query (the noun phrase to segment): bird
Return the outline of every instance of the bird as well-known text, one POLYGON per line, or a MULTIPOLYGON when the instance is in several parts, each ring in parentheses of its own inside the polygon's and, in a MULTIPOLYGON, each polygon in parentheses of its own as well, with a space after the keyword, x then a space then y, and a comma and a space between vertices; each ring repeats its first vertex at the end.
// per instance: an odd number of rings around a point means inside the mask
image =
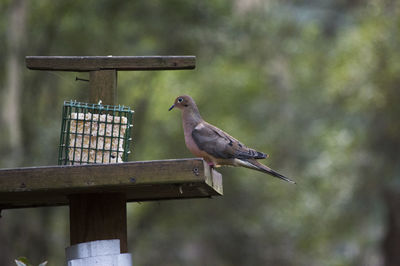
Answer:
POLYGON ((183 95, 176 98, 173 105, 169 109, 169 111, 176 108, 181 110, 183 129, 184 133, 185 143, 189 151, 197 157, 202 157, 208 164, 211 168, 223 166, 238 166, 256 170, 295 184, 293 180, 279 173, 256 160, 265 159, 269 156, 267 154, 248 147, 222 130, 208 123, 202 119, 198 108, 194 100, 189 95, 183 95))

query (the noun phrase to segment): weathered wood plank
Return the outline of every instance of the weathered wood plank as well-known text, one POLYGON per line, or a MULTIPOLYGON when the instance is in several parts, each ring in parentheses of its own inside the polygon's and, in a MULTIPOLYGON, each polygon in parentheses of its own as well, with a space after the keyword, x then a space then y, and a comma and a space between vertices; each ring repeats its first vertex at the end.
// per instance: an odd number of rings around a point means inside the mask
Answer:
MULTIPOLYGON (((86 192, 83 193, 68 195, 70 215, 70 244, 73 245, 90 241, 112 239, 120 239, 120 249, 121 253, 127 253, 127 231, 126 198, 125 193, 121 192, 112 193, 108 192, 90 194, 86 192)), ((117 103, 117 69, 103 69, 89 72, 89 101, 96 103, 102 100, 104 104, 108 104, 113 105, 117 103)))
POLYGON ((196 56, 26 56, 26 65, 29 69, 36 70, 59 71, 71 71, 78 72, 102 70, 112 69, 129 71, 142 70, 173 70, 194 69, 196 64, 196 56))
POLYGON ((141 201, 169 199, 208 197, 222 195, 222 177, 217 171, 211 170, 203 159, 190 159, 130 162, 115 164, 100 164, 65 166, 32 167, 13 169, 0 169, 0 208, 9 208, 66 205, 68 204, 68 196, 73 194, 96 193, 125 193, 127 201, 141 201))
POLYGON ((73 245, 90 241, 112 239, 120 239, 120 252, 124 253, 128 252, 127 245, 127 224, 126 199, 124 193, 114 193, 98 194, 76 194, 69 196, 70 202, 70 244, 73 245))
POLYGON ((196 182, 204 178, 204 169, 202 169, 203 161, 200 159, 181 159, 177 160, 145 161, 108 164, 96 164, 82 165, 62 166, 32 167, 12 169, 4 169, 0 170, 0 192, 27 191, 47 190, 56 189, 104 186, 118 186, 122 185, 126 186, 133 185, 147 185, 165 183, 196 182), (194 169, 198 169, 199 173, 198 175, 193 174, 194 169))
POLYGON ((117 70, 100 70, 98 71, 90 71, 89 88, 89 102, 96 103, 100 100, 102 100, 102 103, 112 105, 116 104, 117 100, 117 70))

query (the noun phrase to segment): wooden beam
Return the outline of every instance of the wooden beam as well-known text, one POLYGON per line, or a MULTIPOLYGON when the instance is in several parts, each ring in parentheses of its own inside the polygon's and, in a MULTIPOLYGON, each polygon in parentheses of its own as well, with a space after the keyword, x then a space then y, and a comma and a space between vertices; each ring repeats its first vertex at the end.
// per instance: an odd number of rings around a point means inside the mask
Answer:
POLYGON ((127 222, 126 201, 125 194, 121 193, 108 193, 106 194, 75 194, 70 196, 70 244, 72 245, 91 241, 113 239, 120 239, 120 253, 128 253, 127 244, 127 222))
POLYGON ((194 69, 196 62, 196 56, 26 56, 26 65, 29 69, 36 70, 59 71, 70 71, 79 72, 114 69, 118 71, 119 70, 133 71, 138 70, 171 70, 194 69))
POLYGON ((102 104, 107 104, 112 105, 117 102, 117 71, 114 69, 110 70, 90 71, 89 86, 89 102, 94 103, 98 103, 99 100, 102 100, 102 104))
POLYGON ((112 193, 125 193, 127 201, 143 201, 169 199, 202 198, 222 195, 222 178, 220 174, 211 168, 202 159, 197 158, 193 159, 186 159, 130 162, 113 164, 97 164, 62 166, 33 167, 10 169, 0 169, 0 209, 12 208, 46 206, 68 205, 68 197, 75 194, 112 193))
MULTIPOLYGON (((84 192, 77 194, 69 195, 70 223, 70 245, 98 240, 120 239, 120 248, 122 253, 127 253, 127 225, 126 196, 124 192, 118 191, 114 193, 106 192, 91 194, 84 192)), ((105 104, 113 105, 117 103, 117 69, 100 69, 98 70, 90 70, 89 81, 89 100, 94 103, 98 103, 100 99, 105 104)), ((96 67, 100 67, 104 66, 104 62, 94 62, 96 67)), ((54 60, 54 64, 62 64, 65 60, 54 60)), ((70 65, 75 67, 78 66, 74 60, 70 65)), ((109 174, 109 178, 113 178, 113 174, 109 174)), ((85 62, 85 59, 76 62, 85 62)), ((88 61, 93 63, 93 59, 88 61)))

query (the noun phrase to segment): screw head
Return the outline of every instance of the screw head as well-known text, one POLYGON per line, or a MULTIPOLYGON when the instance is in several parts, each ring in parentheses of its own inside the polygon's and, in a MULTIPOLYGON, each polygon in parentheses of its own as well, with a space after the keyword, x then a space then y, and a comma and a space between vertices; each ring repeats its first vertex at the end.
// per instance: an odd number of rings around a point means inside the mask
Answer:
POLYGON ((195 168, 192 169, 194 170, 192 170, 195 175, 198 176, 199 174, 199 170, 196 166, 195 168))

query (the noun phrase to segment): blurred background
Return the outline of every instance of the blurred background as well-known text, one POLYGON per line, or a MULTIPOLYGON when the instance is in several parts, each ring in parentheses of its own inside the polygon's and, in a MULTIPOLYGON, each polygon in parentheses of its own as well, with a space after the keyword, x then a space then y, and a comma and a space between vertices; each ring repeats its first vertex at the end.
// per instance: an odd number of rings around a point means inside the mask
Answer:
MULTIPOLYGON (((297 181, 296 186, 248 169, 224 168, 219 170, 224 176, 224 196, 213 199, 128 203, 128 219, 129 249, 136 265, 400 265, 400 24, 400 2, 393 0, 319 0, 279 1, 275 0, 133 1, 114 0, 54 1, 0 0, 0 168, 28 166, 53 165, 57 163, 62 104, 64 100, 86 101, 88 94, 88 82, 75 81, 75 77, 88 78, 86 73, 33 71, 26 68, 24 58, 28 55, 197 55, 197 68, 189 71, 118 72, 118 103, 134 108, 133 150, 130 160, 148 160, 192 157, 185 147, 179 111, 167 111, 178 94, 189 94, 195 99, 204 119, 228 132, 248 145, 271 155, 264 163, 297 181)), ((50 265, 61 265, 65 262, 64 248, 69 245, 68 207, 2 210, 0 222, 0 265, 14 265, 14 258, 25 256, 35 264, 48 259, 50 265)))

